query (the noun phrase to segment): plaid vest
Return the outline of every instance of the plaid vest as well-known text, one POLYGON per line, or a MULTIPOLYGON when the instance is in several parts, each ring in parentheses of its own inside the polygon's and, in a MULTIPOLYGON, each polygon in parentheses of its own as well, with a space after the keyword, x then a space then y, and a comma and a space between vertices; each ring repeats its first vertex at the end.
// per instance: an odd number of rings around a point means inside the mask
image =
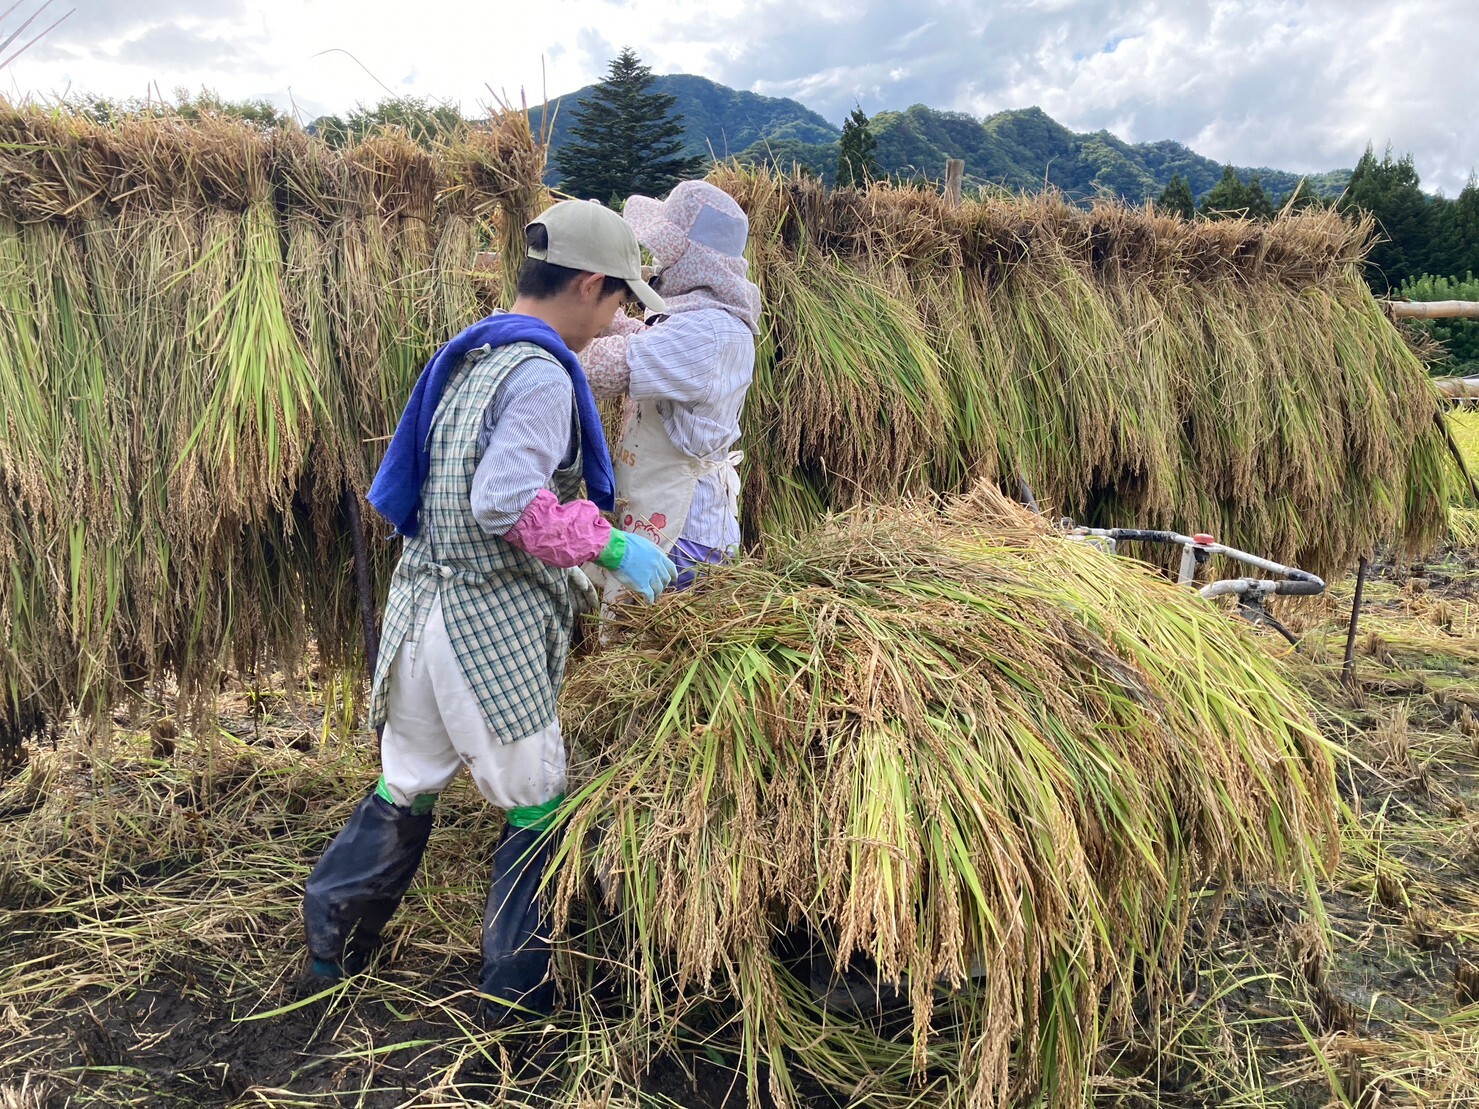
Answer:
MULTIPOLYGON (((432 421, 430 470, 421 494, 418 535, 406 540, 389 589, 369 713, 371 727, 386 721, 389 667, 438 589, 450 642, 494 734, 506 742, 521 740, 554 722, 575 620, 586 603, 571 571, 553 567, 483 530, 471 514, 471 488, 478 461, 477 442, 484 416, 498 386, 515 367, 532 358, 550 359, 542 349, 528 342, 471 352, 448 381, 432 421)), ((555 473, 551 487, 563 503, 580 495, 581 465, 578 447, 573 464, 555 473)))

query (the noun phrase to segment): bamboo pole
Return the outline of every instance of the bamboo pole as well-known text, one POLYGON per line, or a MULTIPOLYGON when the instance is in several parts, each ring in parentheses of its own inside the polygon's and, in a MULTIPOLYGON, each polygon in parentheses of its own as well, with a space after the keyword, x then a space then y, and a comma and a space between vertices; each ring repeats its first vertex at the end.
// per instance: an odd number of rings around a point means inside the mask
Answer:
POLYGON ((1439 379, 1435 383, 1436 387, 1447 397, 1455 399, 1479 399, 1479 376, 1473 377, 1439 379))
POLYGON ((1479 302, 1465 301, 1445 301, 1423 302, 1395 301, 1390 303, 1391 314, 1396 318, 1434 319, 1448 318, 1479 319, 1479 302))

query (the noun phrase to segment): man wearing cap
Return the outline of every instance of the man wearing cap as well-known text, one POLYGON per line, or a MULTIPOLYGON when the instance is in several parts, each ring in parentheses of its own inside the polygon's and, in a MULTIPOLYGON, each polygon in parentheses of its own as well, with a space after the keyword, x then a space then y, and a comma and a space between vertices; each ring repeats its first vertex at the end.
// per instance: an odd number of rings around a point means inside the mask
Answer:
POLYGON ((590 586, 577 567, 595 562, 637 595, 654 600, 676 573, 669 559, 648 539, 612 528, 600 514, 615 507, 612 466, 593 397, 577 355, 610 321, 628 296, 659 312, 665 304, 642 279, 640 252, 630 225, 600 205, 570 200, 550 208, 526 228, 527 254, 514 305, 470 326, 436 354, 419 378, 368 496, 404 540, 388 597, 369 717, 381 731, 382 774, 307 879, 304 904, 309 986, 326 985, 363 969, 418 869, 431 829, 436 798, 465 765, 483 796, 508 814, 496 852, 482 935, 481 989, 494 1022, 548 1008, 553 1000, 547 918, 539 887, 552 850, 550 830, 565 787, 566 755, 555 706, 578 613, 590 605, 590 586))
MULTIPOLYGON (((748 217, 728 194, 706 181, 681 182, 663 202, 637 195, 627 200, 623 216, 656 262, 655 284, 667 307, 641 322, 618 315, 608 333, 597 339, 582 357, 597 397, 627 396, 624 426, 614 462, 618 524, 627 531, 646 535, 670 554, 679 571, 676 586, 688 585, 698 565, 725 561, 739 546, 737 450, 743 404, 752 379, 761 303, 760 291, 747 277, 748 217)), ((608 598, 619 591, 619 583, 607 583, 608 598)))

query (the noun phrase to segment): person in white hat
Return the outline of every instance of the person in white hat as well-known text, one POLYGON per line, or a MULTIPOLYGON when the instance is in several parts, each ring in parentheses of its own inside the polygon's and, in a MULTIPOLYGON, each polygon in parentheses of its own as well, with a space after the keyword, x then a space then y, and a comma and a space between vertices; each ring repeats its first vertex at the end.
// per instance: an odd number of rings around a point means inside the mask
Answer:
POLYGON ((548 1008, 553 1001, 548 924, 541 887, 566 782, 566 755, 556 703, 578 614, 593 601, 581 565, 598 564, 635 593, 653 601, 676 574, 670 560, 649 540, 613 528, 601 514, 615 509, 612 467, 597 409, 577 356, 630 297, 657 311, 665 305, 642 279, 639 247, 629 224, 600 205, 570 201, 551 207, 525 229, 528 252, 511 312, 497 312, 467 328, 437 353, 420 376, 369 493, 369 501, 404 539, 386 606, 369 716, 381 733, 381 774, 307 879, 303 908, 308 955, 307 986, 322 987, 364 969, 419 866, 430 833, 437 796, 465 766, 482 795, 507 813, 505 832, 496 848, 482 936, 481 991, 494 1024, 548 1008))
POLYGON ((674 586, 683 587, 692 582, 696 567, 729 559, 739 548, 737 445, 744 402, 753 376, 761 307, 760 289, 747 276, 748 219, 728 193, 702 180, 680 183, 663 202, 639 195, 627 199, 623 215, 655 262, 654 283, 667 307, 639 321, 618 314, 611 328, 585 351, 582 359, 597 397, 627 396, 624 426, 613 462, 616 479, 617 524, 625 530, 648 537, 669 554, 679 572, 674 586))

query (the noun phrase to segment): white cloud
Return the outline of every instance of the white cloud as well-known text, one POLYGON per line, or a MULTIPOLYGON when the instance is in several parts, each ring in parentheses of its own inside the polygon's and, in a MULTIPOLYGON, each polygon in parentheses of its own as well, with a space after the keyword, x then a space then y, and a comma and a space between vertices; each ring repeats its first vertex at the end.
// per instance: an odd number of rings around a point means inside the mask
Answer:
POLYGON ((137 0, 69 0, 78 12, 4 76, 12 95, 83 89, 117 97, 206 85, 229 97, 268 93, 279 103, 338 110, 394 92, 445 97, 472 111, 490 100, 486 85, 517 100, 570 91, 600 77, 611 54, 629 44, 658 72, 697 72, 742 88, 795 97, 838 122, 857 100, 869 112, 919 103, 980 114, 1037 104, 1075 130, 1109 129, 1132 141, 1175 138, 1218 160, 1301 171, 1351 166, 1368 141, 1412 152, 1425 183, 1455 193, 1479 159, 1466 82, 1479 32, 1479 4, 1472 0, 1056 0, 692 0, 545 0, 537 4, 423 0, 414 5, 334 0, 137 0))
POLYGON ((1465 128, 1462 92, 1442 75, 1462 73, 1479 32, 1479 8, 1463 0, 1408 0, 1402 6, 1345 0, 1222 0, 1214 3, 1153 3, 1136 6, 1134 32, 1109 52, 1053 53, 1008 86, 975 97, 974 111, 1034 102, 1066 124, 1080 129, 1115 128, 1129 141, 1174 137, 1219 160, 1297 170, 1315 170, 1352 165, 1368 141, 1412 151, 1427 183, 1456 191, 1479 156, 1472 129, 1465 128))

